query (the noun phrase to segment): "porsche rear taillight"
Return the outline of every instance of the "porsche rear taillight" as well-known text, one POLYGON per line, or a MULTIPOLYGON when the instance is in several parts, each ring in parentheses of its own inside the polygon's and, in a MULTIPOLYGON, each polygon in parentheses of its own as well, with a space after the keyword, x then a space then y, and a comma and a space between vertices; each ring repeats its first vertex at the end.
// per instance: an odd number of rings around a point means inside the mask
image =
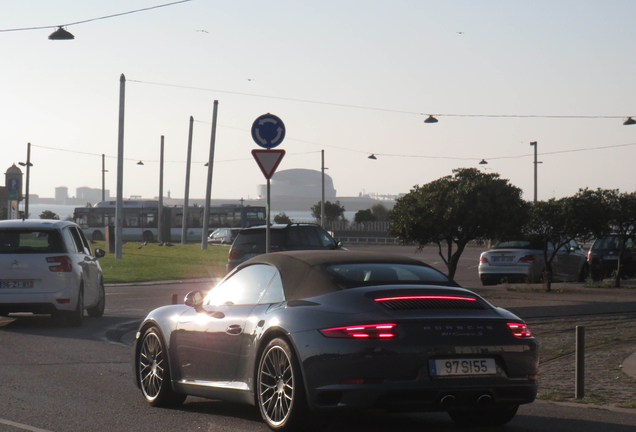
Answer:
POLYGON ((55 264, 49 266, 50 271, 57 272, 72 272, 72 263, 71 259, 67 256, 58 256, 56 257, 50 257, 46 258, 48 263, 55 264))
POLYGON ((519 339, 529 338, 532 337, 532 333, 528 330, 527 325, 523 323, 507 323, 507 325, 509 329, 513 335, 514 336, 519 339))
POLYGON ((334 338, 372 339, 389 339, 397 337, 397 324, 389 323, 384 323, 382 324, 374 324, 356 325, 341 327, 322 329, 320 331, 323 336, 334 338))
POLYGON ((521 263, 534 263, 536 259, 535 255, 527 255, 520 258, 519 258, 518 262, 521 263))

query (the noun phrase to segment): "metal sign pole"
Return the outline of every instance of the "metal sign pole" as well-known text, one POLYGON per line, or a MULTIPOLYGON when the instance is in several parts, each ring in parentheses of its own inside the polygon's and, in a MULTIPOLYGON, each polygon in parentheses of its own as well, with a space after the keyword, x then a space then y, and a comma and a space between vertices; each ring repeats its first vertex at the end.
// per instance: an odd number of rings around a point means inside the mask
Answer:
POLYGON ((272 114, 268 113, 257 118, 252 125, 251 134, 255 143, 267 150, 252 150, 252 154, 257 162, 267 181, 266 214, 266 238, 265 253, 271 253, 270 230, 270 215, 271 211, 270 192, 271 184, 270 180, 285 153, 285 150, 271 150, 282 142, 285 136, 285 126, 281 119, 272 114))
POLYGON ((270 180, 271 179, 267 178, 267 186, 266 209, 266 253, 271 253, 270 232, 270 180))

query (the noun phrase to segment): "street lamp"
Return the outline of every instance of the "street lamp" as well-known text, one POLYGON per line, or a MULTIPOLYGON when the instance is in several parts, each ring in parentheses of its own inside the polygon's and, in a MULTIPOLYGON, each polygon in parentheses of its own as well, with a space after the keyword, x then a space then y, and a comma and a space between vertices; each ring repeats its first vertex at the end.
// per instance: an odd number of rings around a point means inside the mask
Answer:
POLYGON ((57 30, 49 35, 48 39, 51 40, 72 40, 74 39, 74 35, 66 30, 61 26, 59 26, 57 30))
POLYGON ((28 219, 29 215, 29 194, 30 172, 30 167, 34 165, 30 161, 30 153, 31 145, 32 144, 28 143, 27 148, 27 158, 26 163, 22 162, 19 162, 19 165, 26 166, 26 192, 25 205, 24 218, 28 219))

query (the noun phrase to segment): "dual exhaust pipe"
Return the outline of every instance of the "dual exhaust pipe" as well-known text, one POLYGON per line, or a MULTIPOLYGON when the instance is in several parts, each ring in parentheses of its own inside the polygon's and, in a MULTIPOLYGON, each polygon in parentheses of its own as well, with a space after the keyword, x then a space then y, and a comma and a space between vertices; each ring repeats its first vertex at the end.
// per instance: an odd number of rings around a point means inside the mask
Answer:
MULTIPOLYGON (((456 404, 456 400, 455 396, 451 395, 446 395, 441 398, 440 403, 444 408, 448 408, 452 407, 456 404)), ((486 407, 491 405, 493 401, 492 397, 488 394, 484 394, 477 398, 477 405, 482 407, 486 407)))

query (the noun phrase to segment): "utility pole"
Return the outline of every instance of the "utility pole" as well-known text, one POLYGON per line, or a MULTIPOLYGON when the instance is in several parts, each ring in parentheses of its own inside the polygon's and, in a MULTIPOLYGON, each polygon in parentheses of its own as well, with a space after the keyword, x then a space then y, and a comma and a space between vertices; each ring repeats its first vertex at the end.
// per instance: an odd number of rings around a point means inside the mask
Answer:
POLYGON ((211 194, 213 174, 216 128, 216 124, 218 105, 218 100, 214 100, 213 113, 211 134, 208 167, 208 171, 206 187, 206 191, 203 226, 201 244, 202 249, 207 249, 207 242, 209 226, 210 208, 211 194))
POLYGON ((537 201, 537 172, 538 174, 537 168, 537 164, 542 162, 537 162, 537 143, 536 141, 534 142, 530 142, 530 145, 534 147, 534 203, 538 202, 537 201))
POLYGON ((321 227, 325 229, 325 177, 324 154, 324 150, 325 149, 321 150, 321 171, 322 175, 321 184, 322 191, 321 200, 321 227))
POLYGON ((125 84, 126 80, 124 74, 121 74, 120 79, 119 117, 118 134, 118 149, 117 172, 117 186, 116 209, 115 244, 115 259, 122 259, 122 248, 123 244, 122 240, 123 224, 123 175, 124 153, 124 125, 125 103, 125 84))
POLYGON ((188 210, 189 192, 190 180, 191 158, 192 147, 193 125, 194 120, 193 116, 190 116, 189 129, 188 147, 187 154, 186 177, 185 192, 183 208, 182 229, 181 244, 186 244, 187 238, 187 230, 188 210))

